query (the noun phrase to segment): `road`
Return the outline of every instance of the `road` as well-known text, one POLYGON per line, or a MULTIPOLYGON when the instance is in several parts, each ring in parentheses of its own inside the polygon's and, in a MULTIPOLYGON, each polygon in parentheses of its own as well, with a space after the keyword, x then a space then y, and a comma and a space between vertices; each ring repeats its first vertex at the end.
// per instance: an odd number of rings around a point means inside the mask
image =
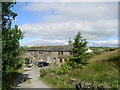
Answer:
POLYGON ((38 67, 33 67, 30 69, 29 67, 29 70, 24 73, 16 80, 15 84, 15 88, 20 88, 18 89, 23 88, 51 88, 49 87, 43 83, 40 79, 40 71, 38 67), (20 81, 21 79, 21 83, 20 81))

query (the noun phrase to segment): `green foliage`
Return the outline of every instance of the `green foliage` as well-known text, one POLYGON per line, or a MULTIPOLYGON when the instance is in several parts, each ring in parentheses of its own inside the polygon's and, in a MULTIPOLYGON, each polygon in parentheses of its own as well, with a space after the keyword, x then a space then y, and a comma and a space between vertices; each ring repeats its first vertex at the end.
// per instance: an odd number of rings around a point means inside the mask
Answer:
POLYGON ((64 75, 69 72, 72 68, 69 64, 65 63, 66 64, 63 64, 59 67, 54 70, 42 69, 40 71, 40 76, 43 77, 47 74, 50 73, 54 73, 60 75, 64 75))
POLYGON ((3 35, 2 40, 3 40, 2 43, 2 54, 3 68, 3 73, 6 73, 13 72, 17 65, 18 61, 17 57, 20 55, 20 50, 19 46, 20 48, 19 40, 22 39, 23 36, 21 31, 20 30, 19 28, 18 30, 18 26, 15 26, 14 28, 10 30, 5 34, 3 35))
POLYGON ((9 88, 11 87, 11 83, 10 81, 14 78, 13 71, 14 73, 16 69, 20 68, 21 65, 20 58, 17 57, 19 56, 22 49, 21 50, 19 40, 23 38, 23 34, 21 30, 19 29, 17 25, 16 25, 12 28, 11 29, 12 20, 14 20, 17 15, 17 14, 12 11, 11 8, 12 7, 14 6, 15 2, 2 2, 2 61, 3 79, 4 83, 3 81, 3 88, 9 88))

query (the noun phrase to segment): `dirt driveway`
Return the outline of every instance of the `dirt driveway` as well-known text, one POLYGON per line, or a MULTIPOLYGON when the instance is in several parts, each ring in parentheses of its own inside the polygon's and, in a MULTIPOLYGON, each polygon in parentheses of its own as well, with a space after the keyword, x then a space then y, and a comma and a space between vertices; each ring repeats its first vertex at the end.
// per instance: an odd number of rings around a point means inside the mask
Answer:
POLYGON ((40 79, 40 71, 38 67, 33 67, 31 68, 32 69, 28 68, 29 70, 24 73, 16 80, 15 84, 15 88, 20 88, 18 89, 23 88, 51 88, 49 87, 43 83, 40 79))

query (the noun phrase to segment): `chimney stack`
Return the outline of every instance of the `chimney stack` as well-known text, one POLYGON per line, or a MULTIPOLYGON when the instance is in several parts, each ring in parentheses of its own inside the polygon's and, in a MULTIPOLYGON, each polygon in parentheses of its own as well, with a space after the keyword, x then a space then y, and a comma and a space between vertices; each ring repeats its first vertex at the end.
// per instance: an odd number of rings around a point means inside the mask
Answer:
POLYGON ((72 42, 71 38, 69 38, 68 45, 71 46, 73 42, 72 42))

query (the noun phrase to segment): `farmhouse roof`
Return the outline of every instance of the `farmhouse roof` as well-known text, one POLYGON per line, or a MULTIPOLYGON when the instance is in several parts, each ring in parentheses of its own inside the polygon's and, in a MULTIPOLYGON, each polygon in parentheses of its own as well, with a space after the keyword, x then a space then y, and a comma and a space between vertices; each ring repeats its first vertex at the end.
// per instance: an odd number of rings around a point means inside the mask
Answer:
POLYGON ((58 45, 54 46, 34 46, 28 47, 28 51, 72 51, 73 46, 63 45, 56 46, 58 45))

